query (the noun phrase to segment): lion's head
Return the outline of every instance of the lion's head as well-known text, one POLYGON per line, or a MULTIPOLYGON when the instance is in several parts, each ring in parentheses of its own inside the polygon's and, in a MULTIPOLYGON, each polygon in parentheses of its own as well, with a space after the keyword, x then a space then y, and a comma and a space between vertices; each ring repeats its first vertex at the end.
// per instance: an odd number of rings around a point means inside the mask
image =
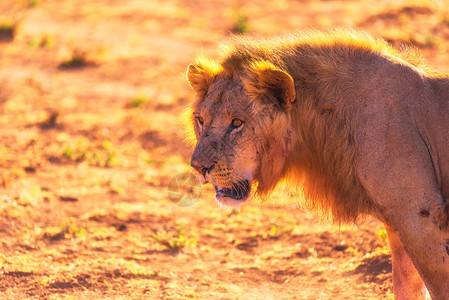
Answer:
POLYGON ((256 182, 258 192, 264 194, 273 189, 285 171, 285 160, 292 143, 290 131, 290 111, 295 100, 295 90, 293 80, 287 73, 266 62, 256 62, 244 67, 220 65, 206 60, 199 60, 194 64, 188 66, 187 79, 197 97, 192 107, 193 113, 190 118, 194 131, 196 146, 190 162, 201 182, 214 184, 216 192, 216 200, 222 205, 238 207, 250 198, 252 184, 256 182))

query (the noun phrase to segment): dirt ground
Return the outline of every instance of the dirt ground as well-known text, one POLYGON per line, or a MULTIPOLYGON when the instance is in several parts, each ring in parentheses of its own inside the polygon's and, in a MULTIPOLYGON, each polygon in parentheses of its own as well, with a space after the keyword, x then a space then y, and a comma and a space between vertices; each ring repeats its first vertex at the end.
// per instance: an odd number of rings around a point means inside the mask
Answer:
POLYGON ((0 299, 346 299, 392 299, 391 266, 388 244, 382 224, 371 218, 362 219, 358 225, 336 226, 316 212, 305 212, 298 196, 286 190, 280 191, 266 202, 255 201, 239 212, 219 209, 213 200, 213 188, 206 186, 194 191, 201 194, 197 203, 178 202, 177 190, 170 185, 188 171, 191 151, 183 142, 183 130, 179 117, 193 96, 185 80, 185 69, 197 54, 216 55, 218 42, 234 31, 260 35, 293 32, 299 29, 350 26, 382 37, 397 46, 404 43, 418 46, 429 63, 441 71, 449 72, 449 5, 447 0, 434 1, 340 0, 322 1, 314 0, 198 1, 176 0, 5 0, 0 6, 0 299))

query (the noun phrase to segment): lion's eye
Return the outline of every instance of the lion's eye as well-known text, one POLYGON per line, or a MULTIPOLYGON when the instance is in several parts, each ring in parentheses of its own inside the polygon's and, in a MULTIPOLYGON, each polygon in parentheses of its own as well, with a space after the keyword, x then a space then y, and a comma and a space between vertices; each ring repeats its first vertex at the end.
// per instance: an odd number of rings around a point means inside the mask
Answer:
POLYGON ((244 122, 241 120, 236 118, 234 120, 233 118, 231 125, 233 126, 231 127, 237 128, 243 125, 244 122))
POLYGON ((204 118, 200 116, 199 116, 197 117, 196 118, 196 119, 200 126, 201 124, 201 127, 204 123, 204 118))

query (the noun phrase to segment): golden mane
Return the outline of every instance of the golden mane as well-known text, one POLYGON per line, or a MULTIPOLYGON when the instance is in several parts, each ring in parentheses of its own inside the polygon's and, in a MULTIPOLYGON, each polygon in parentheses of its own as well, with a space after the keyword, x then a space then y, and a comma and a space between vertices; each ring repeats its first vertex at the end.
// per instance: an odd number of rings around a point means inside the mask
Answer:
POLYGON ((331 67, 334 63, 351 57, 356 53, 360 54, 364 53, 368 55, 374 53, 395 59, 402 60, 420 69, 427 68, 423 63, 423 57, 418 50, 409 46, 402 46, 400 52, 381 38, 375 38, 366 33, 349 29, 340 28, 330 31, 324 31, 313 30, 297 32, 296 34, 282 35, 272 37, 242 36, 233 36, 221 45, 222 52, 217 62, 202 57, 196 60, 214 70, 221 66, 226 74, 230 77, 237 75, 242 71, 249 69, 255 61, 268 61, 277 67, 302 77, 312 64, 314 69, 318 63, 324 69, 331 67))

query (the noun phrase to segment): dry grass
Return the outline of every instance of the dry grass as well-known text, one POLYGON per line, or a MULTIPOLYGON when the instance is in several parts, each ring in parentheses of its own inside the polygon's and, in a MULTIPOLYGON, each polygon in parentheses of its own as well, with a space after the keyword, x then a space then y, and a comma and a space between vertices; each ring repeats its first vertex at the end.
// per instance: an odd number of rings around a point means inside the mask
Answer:
POLYGON ((113 0, 91 1, 29 1, 0 4, 0 16, 14 17, 21 22, 6 23, 0 35, 6 37, 0 45, 0 165, 0 241, 0 298, 11 299, 38 298, 116 298, 181 299, 185 298, 228 299, 242 298, 261 299, 353 299, 363 295, 372 299, 388 298, 391 293, 391 277, 387 243, 379 223, 370 219, 358 227, 334 227, 316 214, 308 214, 298 208, 298 195, 287 191, 277 193, 264 203, 256 201, 241 212, 219 210, 212 199, 214 192, 210 186, 203 186, 200 200, 192 207, 178 207, 171 202, 166 191, 173 176, 190 171, 188 163, 191 151, 183 142, 184 134, 179 116, 193 95, 185 81, 185 69, 197 54, 216 55, 216 41, 226 38, 232 28, 241 33, 271 34, 294 31, 299 28, 349 25, 386 38, 394 44, 411 43, 420 48, 429 62, 444 71, 449 71, 447 14, 437 1, 404 1, 392 7, 388 1, 315 1, 295 2, 273 1, 239 2, 238 11, 234 6, 203 1, 125 1, 118 5, 113 0))

